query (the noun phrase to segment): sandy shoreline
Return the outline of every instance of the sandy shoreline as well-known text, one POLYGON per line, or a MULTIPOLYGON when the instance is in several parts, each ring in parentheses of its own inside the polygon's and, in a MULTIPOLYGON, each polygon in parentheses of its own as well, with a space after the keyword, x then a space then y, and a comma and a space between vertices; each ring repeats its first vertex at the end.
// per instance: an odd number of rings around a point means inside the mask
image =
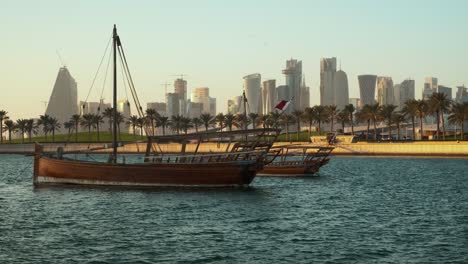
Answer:
MULTIPOLYGON (((452 141, 440 142, 428 141, 426 142, 384 143, 344 143, 334 145, 335 149, 332 154, 334 156, 361 156, 382 157, 386 156, 391 157, 399 156, 418 157, 445 157, 468 158, 468 141, 460 142, 452 141)), ((107 143, 43 143, 45 152, 55 152, 58 147, 63 147, 65 152, 70 153, 76 153, 85 152, 98 154, 109 153, 112 149, 102 149, 107 143)), ((4 144, 0 146, 0 154, 33 154, 34 144, 4 144)), ((126 154, 143 154, 146 149, 146 143, 142 142, 140 143, 127 143, 123 146, 119 148, 119 153, 126 154)), ((225 151, 229 146, 225 143, 206 143, 197 150, 202 153, 219 152, 225 151)), ((166 152, 176 153, 180 151, 180 145, 174 144, 161 145, 162 150, 166 152)), ((186 150, 188 152, 194 151, 197 144, 188 144, 186 150)), ((318 145, 305 142, 295 142, 294 144, 306 146, 316 146, 318 145)), ((289 143, 279 142, 274 144, 277 146, 286 145, 289 143)))

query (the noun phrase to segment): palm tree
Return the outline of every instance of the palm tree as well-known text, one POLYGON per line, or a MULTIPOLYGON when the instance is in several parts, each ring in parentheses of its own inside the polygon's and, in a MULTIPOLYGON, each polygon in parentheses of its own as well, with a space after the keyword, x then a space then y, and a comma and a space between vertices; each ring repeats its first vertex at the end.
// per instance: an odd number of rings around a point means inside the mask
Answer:
POLYGON ((369 139, 370 122, 372 118, 370 107, 371 109, 371 106, 367 104, 361 108, 361 110, 356 113, 356 117, 359 123, 360 122, 367 122, 366 141, 370 140, 369 139))
POLYGON ((81 116, 77 114, 73 115, 72 115, 71 119, 69 121, 74 124, 75 130, 75 142, 78 142, 78 131, 79 125, 81 122, 81 116))
POLYGON ((350 122, 351 128, 351 133, 354 137, 354 113, 356 109, 355 108, 353 104, 349 104, 344 107, 344 111, 348 114, 348 121, 350 122))
POLYGON ((330 132, 333 132, 334 128, 334 123, 336 119, 336 117, 338 113, 337 106, 335 105, 328 105, 330 106, 326 106, 326 110, 328 117, 329 122, 330 120, 330 132))
POLYGON ((52 142, 55 142, 55 132, 56 130, 61 128, 61 125, 56 118, 52 117, 51 117, 49 121, 49 131, 52 131, 52 142))
POLYGON ((395 112, 397 113, 393 113, 392 118, 391 117, 393 124, 394 122, 397 128, 397 140, 400 140, 400 127, 401 123, 402 123, 406 121, 405 114, 404 114, 400 112, 395 112))
POLYGON ((68 122, 64 122, 64 125, 63 123, 65 129, 67 129, 67 141, 71 140, 70 139, 71 133, 71 131, 74 127, 74 123, 71 121, 66 121, 68 122))
POLYGON ((437 130, 436 134, 438 140, 439 138, 440 124, 440 120, 442 120, 442 133, 444 141, 445 139, 445 134, 444 117, 444 113, 446 113, 450 107, 450 99, 448 99, 446 94, 442 93, 434 93, 430 96, 429 101, 429 106, 430 112, 431 112, 435 115, 437 123, 437 130))
POLYGON ((135 115, 131 115, 133 116, 130 116, 127 120, 126 124, 132 127, 134 140, 136 140, 136 128, 138 125, 139 117, 135 115))
POLYGON ((9 117, 7 115, 8 111, 7 113, 5 110, 0 110, 0 144, 3 144, 3 123, 4 121, 9 119, 9 117))
POLYGON ((239 128, 242 129, 246 129, 248 127, 249 121, 248 117, 244 114, 238 113, 235 117, 235 121, 234 125, 239 128))
POLYGON ((175 130, 177 134, 180 134, 180 130, 182 125, 182 116, 180 115, 174 115, 176 116, 172 116, 171 121, 172 129, 175 130))
POLYGON ((394 112, 397 107, 397 106, 390 104, 389 105, 385 105, 380 108, 380 113, 379 113, 382 120, 387 121, 388 132, 389 134, 389 138, 391 138, 392 131, 391 130, 391 126, 393 119, 394 112))
POLYGON ((404 104, 402 111, 403 114, 410 117, 411 118, 413 134, 412 137, 414 141, 416 137, 415 126, 415 118, 417 115, 417 109, 418 101, 414 99, 409 99, 411 100, 407 100, 404 104))
MULTIPOLYGON (((192 119, 192 123, 195 128, 197 134, 199 131, 198 129, 202 124, 203 126, 203 122, 200 118, 196 117, 192 119)), ((232 125, 231 123, 231 127, 232 129, 232 125)), ((226 114, 225 118, 227 116, 226 114)), ((226 126, 228 125, 227 123, 226 126)))
POLYGON ((154 123, 157 119, 159 115, 155 109, 149 108, 147 109, 146 110, 146 116, 151 126, 152 135, 154 136, 155 134, 155 128, 154 123))
POLYGON ((83 127, 88 129, 88 140, 91 141, 91 129, 94 128, 94 115, 92 114, 84 114, 82 117, 80 124, 83 127))
POLYGON ((275 129, 278 129, 280 124, 281 118, 282 115, 276 111, 275 112, 271 112, 269 113, 270 121, 272 125, 275 129))
POLYGON ((103 114, 102 114, 104 118, 107 118, 109 126, 109 132, 112 133, 113 133, 112 127, 113 115, 113 108, 106 108, 105 110, 104 108, 103 114))
POLYGON ((220 113, 216 115, 215 118, 215 122, 218 123, 218 124, 221 130, 222 128, 223 130, 224 125, 225 117, 223 113, 220 113))
POLYGON ((464 102, 466 103, 458 103, 452 104, 451 109, 451 113, 448 118, 449 123, 452 124, 460 125, 461 127, 461 134, 460 139, 464 141, 464 124, 467 119, 468 121, 468 103, 464 102))
POLYGON ((144 118, 138 118, 137 125, 139 127, 140 131, 140 137, 143 137, 143 126, 145 125, 146 119, 144 118))
POLYGON ((120 125, 125 122, 125 118, 122 113, 118 112, 116 114, 116 121, 117 125, 118 133, 119 140, 121 140, 121 132, 120 125))
POLYGON ((309 107, 306 107, 303 114, 302 119, 307 122, 308 122, 309 126, 308 133, 308 137, 310 140, 311 135, 312 125, 315 119, 314 116, 315 116, 315 112, 313 108, 309 107))
POLYGON ((296 136, 296 140, 299 141, 299 137, 301 125, 301 120, 303 116, 304 112, 301 110, 294 110, 292 113, 295 119, 297 127, 296 126, 297 131, 296 136))
MULTIPOLYGON (((232 130, 233 125, 235 125, 235 116, 233 114, 229 113, 225 115, 225 119, 224 122, 227 127, 228 127, 229 131, 233 131, 232 130)), ((195 120, 193 120, 193 121, 195 125, 195 120)))
POLYGON ((374 130, 374 139, 376 142, 377 138, 377 132, 376 123, 380 118, 381 107, 380 107, 379 103, 374 103, 376 104, 369 105, 368 109, 366 110, 370 111, 368 113, 370 117, 370 118, 373 122, 374 130))
POLYGON ((323 122, 327 122, 328 120, 327 108, 325 106, 317 105, 313 107, 315 113, 314 117, 314 121, 317 123, 318 127, 318 133, 320 136, 321 132, 321 125, 323 122))
POLYGON ((344 110, 342 110, 338 112, 337 117, 336 115, 337 121, 339 121, 341 123, 342 127, 342 130, 344 134, 345 127, 345 123, 349 121, 349 117, 348 113, 344 110))
POLYGON ((156 126, 161 127, 162 127, 162 132, 164 136, 166 132, 166 128, 170 125, 170 121, 168 117, 164 116, 159 116, 156 120, 156 126))
POLYGON ((191 122, 192 120, 190 118, 186 117, 182 117, 181 122, 181 127, 185 134, 187 134, 188 128, 189 130, 192 126, 193 127, 191 122))
POLYGON ((15 131, 17 127, 15 123, 14 122, 14 121, 7 119, 4 123, 4 128, 8 131, 9 141, 10 145, 11 143, 11 136, 12 132, 14 132, 15 131))
POLYGON ((207 113, 202 113, 204 114, 201 114, 200 118, 202 121, 205 127, 206 131, 207 131, 210 125, 214 124, 214 118, 211 114, 207 113))
POLYGON ((37 126, 35 124, 35 120, 33 119, 28 119, 26 123, 26 130, 28 134, 29 143, 30 142, 32 142, 32 136, 33 132, 35 135, 37 132, 37 126))
POLYGON ((270 122, 269 123, 270 119, 268 115, 260 115, 259 120, 259 121, 262 125, 262 129, 263 127, 264 129, 268 127, 270 122))
POLYGON ((425 100, 417 100, 416 109, 415 109, 420 121, 420 129, 421 141, 423 138, 423 121, 428 111, 428 106, 425 100))
POLYGON ((281 117, 281 123, 285 126, 286 130, 286 132, 287 140, 291 142, 290 136, 289 133, 289 128, 290 124, 294 123, 295 121, 295 119, 293 115, 289 114, 283 114, 281 117))
POLYGON ((47 143, 47 138, 49 130, 49 126, 50 116, 48 115, 40 115, 38 122, 37 121, 38 126, 42 126, 43 127, 43 131, 45 136, 45 140, 47 143))
POLYGON ((94 116, 93 114, 93 121, 97 131, 97 141, 100 142, 100 124, 104 123, 104 118, 103 116, 99 114, 95 114, 94 116))
POLYGON ((24 142, 24 134, 26 130, 27 123, 27 119, 19 119, 16 121, 17 127, 17 128, 19 131, 21 135, 22 141, 23 144, 24 142))
POLYGON ((248 115, 250 120, 252 124, 252 129, 255 129, 258 123, 259 115, 258 113, 249 113, 249 115, 248 115))

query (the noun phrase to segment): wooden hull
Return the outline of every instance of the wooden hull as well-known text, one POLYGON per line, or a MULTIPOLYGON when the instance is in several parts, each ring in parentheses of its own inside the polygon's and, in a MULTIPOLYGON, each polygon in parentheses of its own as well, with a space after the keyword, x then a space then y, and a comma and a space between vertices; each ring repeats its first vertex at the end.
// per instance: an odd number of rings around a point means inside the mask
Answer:
POLYGON ((309 162, 306 164, 300 164, 292 166, 286 166, 279 163, 274 162, 269 165, 265 166, 262 171, 259 172, 257 176, 261 177, 262 176, 305 176, 312 175, 318 172, 321 166, 325 165, 329 160, 320 161, 316 161, 309 162))
POLYGON ((103 185, 128 186, 182 186, 205 187, 245 186, 251 183, 257 172, 258 166, 255 162, 251 162, 196 164, 153 164, 149 163, 139 164, 115 164, 67 160, 61 160, 49 158, 42 156, 36 156, 34 166, 34 185, 55 184, 103 185))

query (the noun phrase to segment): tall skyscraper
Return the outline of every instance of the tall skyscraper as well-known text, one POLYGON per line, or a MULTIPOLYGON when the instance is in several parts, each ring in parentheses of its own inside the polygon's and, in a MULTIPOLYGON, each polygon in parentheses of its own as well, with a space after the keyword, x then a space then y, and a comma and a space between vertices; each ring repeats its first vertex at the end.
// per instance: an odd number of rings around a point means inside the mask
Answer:
POLYGON ((201 103, 190 102, 186 105, 188 105, 188 117, 191 118, 200 117, 200 116, 203 112, 203 104, 201 103))
POLYGON ((186 115, 187 111, 187 106, 186 108, 187 100, 187 81, 179 78, 174 81, 174 93, 178 94, 179 102, 179 113, 182 115, 186 115))
POLYGON ((292 96, 291 96, 289 92, 290 92, 289 86, 285 85, 281 85, 276 88, 277 100, 277 101, 286 100, 290 100, 292 96))
POLYGON ((277 100, 276 95, 277 95, 276 90, 276 80, 267 80, 263 82, 262 95, 262 107, 263 105, 262 114, 264 114, 265 115, 272 111, 276 104, 277 100))
POLYGON ((320 104, 324 106, 329 105, 335 105, 335 97, 333 81, 334 83, 334 76, 336 72, 337 67, 336 58, 335 57, 331 58, 322 58, 320 64, 320 104))
POLYGON ((216 113, 216 99, 209 96, 209 88, 207 87, 198 87, 200 88, 195 88, 191 95, 191 102, 194 103, 200 103, 204 106, 202 112, 205 113, 209 113, 213 115, 217 114, 216 113))
POLYGON ((62 124, 70 119, 72 115, 79 114, 78 103, 77 84, 75 80, 71 75, 69 71, 66 67, 61 67, 59 71, 47 106, 46 113, 48 115, 55 118, 62 124))
POLYGON ((394 104, 393 82, 391 77, 378 77, 377 80, 377 100, 380 105, 387 105, 394 104))
POLYGON ((347 106, 349 99, 349 92, 347 76, 345 72, 341 70, 337 71, 337 67, 336 58, 335 57, 331 58, 321 58, 320 81, 321 79, 320 87, 320 91, 321 105, 336 105, 338 109, 343 109, 346 104, 347 106))
POLYGON ((359 85, 360 91, 360 107, 364 106, 365 104, 370 105, 375 103, 375 95, 377 76, 375 75, 359 75, 358 78, 359 85))
POLYGON ((176 116, 180 114, 179 112, 180 108, 179 102, 180 102, 178 95, 179 94, 173 93, 167 93, 166 96, 166 112, 168 117, 171 118, 173 117, 171 116, 176 116))
POLYGON ((395 103, 398 107, 398 110, 401 110, 406 102, 411 99, 415 99, 415 81, 410 79, 407 79, 402 82, 399 86, 398 92, 395 93, 395 103))
POLYGON ((347 76, 345 72, 341 70, 338 70, 334 75, 333 83, 334 95, 334 105, 336 105, 338 109, 342 110, 349 102, 349 96, 348 81, 347 76))
POLYGON ((393 89, 393 97, 394 95, 393 103, 396 107, 397 105, 397 110, 400 110, 400 94, 401 84, 394 84, 393 89))
POLYGON ((425 79, 423 92, 422 96, 423 100, 427 100, 433 93, 437 92, 438 84, 438 79, 433 77, 426 77, 425 79))
POLYGON ((301 87, 301 93, 300 100, 301 108, 302 110, 308 107, 310 107, 310 89, 307 85, 306 87, 305 78, 305 77, 303 76, 301 87))
POLYGON ((257 73, 253 74, 251 74, 246 76, 243 78, 244 82, 244 87, 247 100, 248 104, 248 108, 249 109, 246 109, 252 113, 262 113, 262 109, 261 86, 261 75, 257 73))
POLYGON ((468 104, 468 88, 463 85, 464 86, 458 86, 457 89, 455 101, 459 103, 462 103, 467 102, 468 104))
POLYGON ((241 112, 242 96, 236 96, 229 100, 228 101, 228 113, 232 114, 236 114, 241 112))
POLYGON ((438 85, 437 91, 438 93, 442 93, 446 95, 448 99, 452 100, 452 88, 441 85, 438 85))
POLYGON ((302 62, 295 59, 291 59, 286 62, 286 68, 282 71, 285 76, 286 80, 286 85, 289 87, 290 91, 291 98, 286 99, 289 100, 292 98, 292 104, 289 108, 291 109, 289 110, 298 109, 298 110, 302 109, 301 101, 300 96, 301 98, 301 92, 302 70, 302 62))
POLYGON ((147 109, 153 109, 157 111, 159 115, 168 117, 166 110, 167 112, 167 104, 163 102, 150 102, 148 103, 147 104, 147 109))

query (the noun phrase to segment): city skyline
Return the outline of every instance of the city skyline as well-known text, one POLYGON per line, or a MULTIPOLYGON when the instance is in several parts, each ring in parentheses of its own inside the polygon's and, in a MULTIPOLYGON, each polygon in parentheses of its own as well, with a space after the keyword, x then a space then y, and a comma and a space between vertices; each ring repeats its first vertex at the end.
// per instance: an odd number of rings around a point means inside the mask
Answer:
MULTIPOLYGON (((129 9, 129 17, 104 14, 98 19, 93 16, 102 13, 105 4, 82 1, 73 14, 60 12, 69 7, 58 1, 46 1, 42 3, 31 2, 28 8, 13 2, 6 3, 0 12, 3 22, 0 27, 5 34, 5 45, 0 54, 3 59, 0 68, 4 74, 0 80, 2 91, 1 107, 6 110, 15 118, 24 118, 37 116, 45 111, 43 101, 47 101, 52 89, 57 70, 62 65, 56 54, 57 49, 78 84, 78 100, 84 100, 106 43, 113 23, 117 23, 125 41, 131 69, 140 98, 145 98, 144 103, 165 101, 165 92, 160 83, 172 82, 177 78, 172 75, 183 73, 187 75, 189 94, 197 87, 210 87, 210 93, 218 102, 218 112, 227 112, 226 100, 242 93, 242 77, 255 72, 262 74, 262 80, 275 79, 277 86, 284 85, 284 76, 281 71, 286 60, 293 58, 303 61, 303 71, 310 89, 310 104, 316 105, 320 103, 319 82, 319 62, 321 58, 338 57, 348 77, 350 98, 360 98, 357 75, 370 74, 392 77, 395 84, 410 78, 415 80, 415 98, 421 98, 424 78, 430 76, 438 78, 440 85, 451 87, 454 95, 456 87, 468 83, 468 72, 467 51, 463 46, 468 37, 463 28, 463 12, 468 5, 461 1, 452 1, 448 4, 424 1, 383 3, 377 7, 370 7, 369 0, 357 3, 335 2, 315 2, 295 1, 296 5, 288 5, 294 15, 286 15, 289 19, 278 21, 273 19, 283 13, 285 6, 278 3, 256 3, 250 10, 244 10, 245 2, 222 4, 209 1, 198 5, 187 3, 182 8, 176 4, 157 2, 132 6, 128 3, 117 3, 114 12, 119 15, 129 9), (428 14, 439 15, 444 18, 436 21, 420 19, 428 14), (327 28, 316 22, 325 16, 331 17, 327 28), (354 16, 349 24, 344 23, 354 11, 362 16, 354 16), (237 24, 240 9, 244 19, 237 24), (427 41, 427 34, 437 37, 427 41), (175 23, 167 23, 168 16, 175 23), (388 34, 376 34, 385 30, 388 34), (85 16, 88 11, 92 17, 85 16)), ((88 101, 99 101, 98 88, 88 101)), ((109 88, 104 97, 109 103, 109 88)))

